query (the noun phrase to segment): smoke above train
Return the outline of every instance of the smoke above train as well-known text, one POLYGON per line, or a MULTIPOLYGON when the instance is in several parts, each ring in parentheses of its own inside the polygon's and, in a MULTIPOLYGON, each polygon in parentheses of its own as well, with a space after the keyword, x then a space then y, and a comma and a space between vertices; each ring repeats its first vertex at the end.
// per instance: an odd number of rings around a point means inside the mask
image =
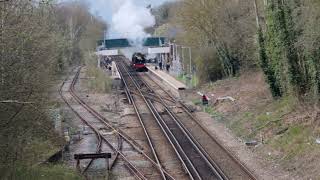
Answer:
POLYGON ((112 0, 114 8, 111 27, 113 31, 117 32, 122 38, 127 38, 133 47, 142 48, 142 45, 146 37, 150 37, 150 35, 145 32, 146 27, 151 27, 155 25, 155 17, 151 14, 150 9, 136 5, 133 0, 112 0))

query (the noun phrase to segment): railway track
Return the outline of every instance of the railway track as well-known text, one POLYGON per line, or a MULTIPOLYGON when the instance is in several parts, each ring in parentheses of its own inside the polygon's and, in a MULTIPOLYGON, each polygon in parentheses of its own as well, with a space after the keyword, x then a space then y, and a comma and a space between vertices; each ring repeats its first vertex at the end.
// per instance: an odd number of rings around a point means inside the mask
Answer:
MULTIPOLYGON (((65 80, 61 86, 59 93, 63 100, 67 105, 83 123, 87 125, 95 134, 97 138, 98 141, 97 146, 97 151, 95 152, 101 152, 102 142, 102 140, 110 146, 116 153, 116 158, 111 163, 110 169, 112 169, 113 168, 118 156, 122 146, 120 142, 121 140, 122 139, 118 139, 118 147, 116 148, 111 145, 111 143, 108 139, 104 138, 97 128, 92 125, 94 123, 89 123, 87 119, 86 119, 70 104, 63 94, 63 93, 62 89, 65 84, 65 80)), ((76 74, 72 80, 71 84, 68 91, 76 101, 86 109, 86 107, 84 104, 75 93, 74 87, 78 78, 80 71, 81 68, 79 68, 76 73, 76 74)), ((81 172, 83 174, 87 171, 92 164, 94 160, 91 160, 85 167, 81 172)), ((137 171, 131 171, 135 177, 143 176, 141 172, 137 171)), ((129 169, 135 169, 137 168, 133 167, 129 169)), ((142 179, 144 178, 140 178, 138 179, 142 179)))
MULTIPOLYGON (((144 100, 142 95, 138 97, 133 95, 129 87, 134 86, 134 81, 124 81, 125 89, 129 102, 131 102, 134 109, 137 117, 145 135, 147 139, 149 147, 152 153, 153 158, 157 163, 159 167, 162 167, 164 163, 180 161, 174 157, 174 160, 170 154, 175 154, 169 149, 166 147, 171 145, 166 141, 166 137, 163 137, 161 132, 158 128, 157 122, 151 120, 154 114, 145 112, 148 111, 148 104, 143 103, 144 100), (140 97, 143 99, 138 98, 140 97)), ((176 175, 174 178, 171 174, 169 177, 166 173, 162 175, 162 179, 186 179, 183 167, 178 164, 173 168, 168 168, 166 169, 176 175)), ((130 77, 127 73, 125 74, 120 70, 121 77, 130 77)), ((125 68, 124 66, 117 64, 119 69, 125 68)))
MULTIPOLYGON (((89 124, 87 120, 82 117, 72 106, 67 99, 63 94, 63 88, 65 85, 69 77, 67 77, 63 82, 60 87, 59 92, 60 96, 65 103, 73 112, 81 121, 92 129, 97 139, 96 153, 100 153, 102 149, 102 140, 101 136, 98 131, 89 124)), ((85 166, 84 170, 78 169, 81 174, 84 174, 90 167, 94 161, 95 160, 90 160, 90 162, 85 166)), ((74 80, 73 79, 71 84, 75 83, 73 82, 74 80)), ((87 179, 89 178, 87 177, 86 177, 87 179)))
POLYGON ((118 57, 116 61, 126 88, 126 93, 130 103, 131 101, 134 105, 135 100, 132 95, 133 94, 137 95, 142 98, 157 122, 159 127, 165 135, 175 152, 190 179, 255 179, 253 175, 234 157, 222 146, 212 137, 190 112, 186 106, 180 102, 175 100, 171 95, 154 81, 151 79, 144 77, 133 71, 132 73, 125 62, 125 58, 118 57), (179 109, 180 113, 175 113, 174 110, 179 109), (217 149, 214 151, 210 150, 212 149, 217 149))
MULTIPOLYGON (((122 59, 122 61, 117 61, 118 67, 125 84, 127 92, 134 90, 139 92, 145 103, 148 107, 154 118, 157 121, 158 125, 167 138, 175 152, 177 156, 178 156, 190 179, 227 179, 225 176, 212 161, 210 161, 207 155, 191 136, 178 123, 174 122, 167 117, 162 116, 154 103, 149 99, 148 100, 144 97, 144 93, 140 90, 144 89, 146 93, 154 93, 147 83, 142 82, 140 78, 136 76, 136 73, 129 71, 124 61, 126 59, 122 59), (130 86, 128 86, 128 82, 131 82, 130 86)), ((161 100, 161 96, 157 98, 161 100)), ((129 98, 133 99, 129 95, 128 99, 129 98)))
POLYGON ((215 162, 229 179, 256 179, 254 175, 227 149, 214 137, 208 131, 200 122, 200 120, 195 116, 194 116, 186 105, 179 101, 175 101, 174 97, 157 82, 147 75, 144 75, 144 77, 140 77, 146 84, 156 90, 154 94, 162 99, 161 105, 165 107, 174 117, 188 132, 206 151, 208 156, 215 162), (171 101, 166 100, 171 98, 171 101), (174 113, 174 111, 177 112, 179 113, 174 113), (176 103, 171 103, 174 101, 176 103))
MULTIPOLYGON (((128 169, 131 174, 138 179, 150 179, 130 161, 125 154, 121 152, 122 144, 122 140, 132 147, 138 154, 142 156, 141 159, 145 159, 146 161, 150 162, 153 167, 160 172, 161 170, 166 176, 170 177, 170 174, 157 165, 158 164, 151 159, 143 150, 140 145, 136 142, 130 137, 122 131, 113 126, 109 121, 91 107, 80 98, 75 91, 75 85, 78 79, 80 72, 81 68, 79 68, 76 74, 73 79, 69 89, 68 90, 74 100, 83 107, 86 111, 107 128, 108 128, 117 135, 118 143, 118 147, 116 147, 104 136, 103 136, 101 132, 76 111, 64 96, 62 89, 65 83, 64 81, 60 89, 60 94, 63 100, 74 113, 89 127, 94 131, 100 143, 100 139, 103 141, 113 150, 116 157, 112 163, 111 168, 113 167, 116 161, 118 156, 125 162, 124 166, 128 169)), ((91 161, 85 169, 88 169, 92 162, 91 161)), ((97 151, 101 149, 100 146, 97 151)))

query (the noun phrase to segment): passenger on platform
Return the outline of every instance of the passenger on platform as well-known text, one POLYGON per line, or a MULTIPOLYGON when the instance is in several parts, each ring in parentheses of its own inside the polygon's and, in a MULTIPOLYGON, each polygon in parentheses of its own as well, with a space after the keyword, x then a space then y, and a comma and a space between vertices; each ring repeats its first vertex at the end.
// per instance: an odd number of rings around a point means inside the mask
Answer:
POLYGON ((162 70, 162 59, 160 57, 159 64, 159 69, 162 70))
POLYGON ((170 60, 168 59, 166 63, 166 69, 169 73, 170 65, 170 60))

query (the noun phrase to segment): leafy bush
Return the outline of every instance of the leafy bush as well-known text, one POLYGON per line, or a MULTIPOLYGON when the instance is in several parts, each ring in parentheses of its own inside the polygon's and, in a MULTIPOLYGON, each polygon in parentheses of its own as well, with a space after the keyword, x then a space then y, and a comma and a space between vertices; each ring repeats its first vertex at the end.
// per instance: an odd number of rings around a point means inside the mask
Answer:
POLYGON ((103 69, 97 68, 96 61, 97 63, 97 57, 93 55, 89 55, 89 53, 86 57, 87 72, 87 77, 89 78, 88 85, 90 89, 98 93, 106 93, 111 91, 112 85, 112 81, 110 77, 106 75, 106 74, 103 69))

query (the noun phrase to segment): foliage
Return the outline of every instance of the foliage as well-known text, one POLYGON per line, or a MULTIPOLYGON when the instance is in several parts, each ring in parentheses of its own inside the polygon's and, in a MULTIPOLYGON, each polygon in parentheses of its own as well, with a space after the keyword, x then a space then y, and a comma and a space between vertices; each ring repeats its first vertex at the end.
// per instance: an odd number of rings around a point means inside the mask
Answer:
POLYGON ((273 97, 280 97, 281 95, 281 93, 280 88, 278 84, 276 84, 276 79, 275 74, 273 68, 271 68, 266 52, 265 43, 265 38, 263 35, 262 30, 260 27, 258 30, 258 42, 260 46, 259 50, 260 60, 260 65, 263 71, 266 76, 266 79, 270 87, 273 97))
POLYGON ((10 169, 15 168, 18 164, 21 166, 32 165, 44 160, 49 157, 53 150, 61 149, 63 142, 63 138, 59 137, 53 130, 53 123, 48 114, 48 110, 53 80, 59 77, 60 74, 71 65, 79 63, 84 50, 95 48, 94 44, 89 42, 95 41, 97 36, 100 36, 100 32, 104 30, 105 24, 97 18, 91 15, 86 5, 78 2, 74 2, 54 4, 54 1, 41 1, 9 0, 11 1, 0 1, 1 22, 0 31, 0 51, 1 55, 0 70, 0 101, 9 101, 6 103, 0 103, 0 149, 1 153, 0 160, 0 164, 1 168, 10 169))
POLYGON ((157 7, 151 9, 151 12, 152 14, 155 18, 155 23, 156 23, 154 27, 151 27, 147 29, 147 32, 162 36, 166 35, 166 36, 171 38, 171 36, 169 32, 169 25, 168 25, 173 18, 175 13, 174 14, 175 7, 180 3, 178 2, 166 2, 161 5, 157 7))
MULTIPOLYGON (((186 0, 181 2, 180 6, 176 10, 177 15, 175 21, 178 27, 183 28, 183 35, 177 37, 178 41, 193 47, 197 52, 196 56, 202 56, 201 51, 200 50, 208 48, 213 49, 215 53, 210 53, 206 55, 211 57, 208 66, 212 66, 219 64, 224 77, 231 76, 235 76, 239 74, 240 70, 255 66, 255 62, 254 59, 256 55, 255 52, 256 47, 253 42, 256 29, 254 25, 254 16, 249 12, 253 8, 247 0, 243 1, 236 1, 204 0, 200 2, 196 0, 186 0)), ((212 79, 222 78, 218 76, 212 79)), ((207 80, 205 77, 203 81, 207 80)), ((198 66, 199 69, 203 68, 198 66)))
POLYGON ((217 56, 218 56, 216 51, 212 48, 206 48, 208 49, 203 49, 199 54, 198 59, 197 57, 195 61, 197 68, 198 76, 202 82, 202 83, 206 81, 215 81, 222 78, 223 77, 223 73, 222 66, 220 62, 221 61, 216 61, 217 56))
POLYGON ((274 97, 280 97, 284 95, 294 95, 300 98, 310 93, 316 100, 319 90, 319 52, 320 46, 312 40, 306 37, 312 36, 314 38, 319 39, 320 36, 317 30, 319 21, 317 17, 319 17, 320 13, 315 11, 310 21, 307 21, 304 28, 303 24, 305 14, 308 14, 307 9, 319 9, 319 6, 313 6, 316 1, 287 1, 269 0, 267 5, 266 18, 266 31, 264 36, 262 29, 258 30, 259 43, 260 49, 260 64, 265 74, 271 90, 274 97), (314 44, 311 49, 310 42, 314 44))
POLYGON ((92 55, 87 55, 86 59, 87 77, 89 77, 88 85, 90 89, 98 93, 103 93, 110 92, 111 90, 112 85, 112 81, 110 77, 105 75, 107 74, 101 68, 97 68, 96 61, 97 57, 92 55))

